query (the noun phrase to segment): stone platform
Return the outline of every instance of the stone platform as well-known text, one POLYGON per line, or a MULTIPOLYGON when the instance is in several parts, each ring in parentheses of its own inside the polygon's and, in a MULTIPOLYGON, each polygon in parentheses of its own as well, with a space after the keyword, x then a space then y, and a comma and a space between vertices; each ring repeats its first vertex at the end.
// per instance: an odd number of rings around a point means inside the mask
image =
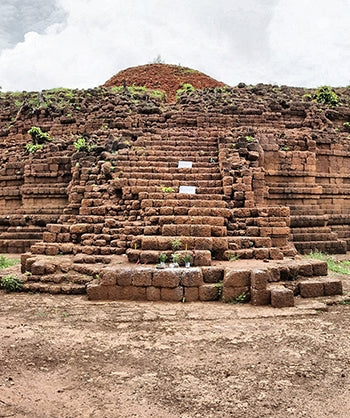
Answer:
POLYGON ((54 293, 87 294, 89 300, 130 300, 180 302, 209 301, 220 301, 228 303, 242 303, 249 302, 254 305, 271 305, 275 307, 285 307, 294 306, 294 298, 299 295, 304 298, 338 295, 342 293, 342 281, 327 277, 327 266, 326 262, 299 257, 273 261, 251 260, 238 260, 231 262, 216 262, 211 266, 191 267, 187 268, 181 267, 159 269, 154 265, 134 265, 127 263, 125 256, 95 256, 83 255, 54 257, 26 254, 22 256, 22 271, 26 279, 24 290, 54 293))

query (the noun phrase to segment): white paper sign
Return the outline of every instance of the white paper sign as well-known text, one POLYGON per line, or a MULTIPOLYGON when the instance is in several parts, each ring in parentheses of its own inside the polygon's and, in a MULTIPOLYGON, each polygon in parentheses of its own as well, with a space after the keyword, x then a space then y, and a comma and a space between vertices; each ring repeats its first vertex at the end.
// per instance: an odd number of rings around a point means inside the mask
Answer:
POLYGON ((192 168, 192 163, 193 165, 192 161, 179 161, 178 164, 178 168, 192 168))
POLYGON ((194 186, 180 186, 179 191, 179 193, 188 194, 196 194, 196 187, 194 186))

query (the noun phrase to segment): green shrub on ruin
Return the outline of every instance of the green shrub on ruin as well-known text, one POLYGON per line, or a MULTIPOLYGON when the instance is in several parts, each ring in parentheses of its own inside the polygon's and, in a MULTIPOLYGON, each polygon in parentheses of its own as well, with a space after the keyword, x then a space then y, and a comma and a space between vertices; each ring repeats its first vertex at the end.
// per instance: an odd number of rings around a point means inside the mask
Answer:
POLYGON ((95 145, 89 144, 87 142, 85 138, 81 136, 77 138, 77 139, 73 144, 73 145, 77 152, 91 152, 95 147, 95 145))
POLYGON ((23 286, 23 282, 12 274, 3 277, 0 281, 0 287, 6 291, 7 292, 17 292, 21 291, 23 286))
POLYGON ((49 142, 53 141, 53 137, 52 139, 49 134, 42 131, 40 127, 33 126, 32 128, 28 130, 28 134, 31 136, 33 144, 44 144, 45 142, 49 142))
POLYGON ((190 94, 195 91, 195 89, 193 85, 189 83, 184 83, 180 89, 178 89, 176 95, 176 96, 178 100, 180 96, 185 93, 188 94, 190 94))
POLYGON ((337 106, 339 103, 339 99, 337 95, 332 89, 330 86, 321 86, 316 90, 315 94, 315 98, 318 103, 327 105, 332 106, 337 106))
POLYGON ((165 101, 167 96, 165 92, 158 90, 147 89, 145 86, 137 86, 133 84, 132 86, 115 86, 111 88, 111 91, 118 94, 128 93, 131 97, 134 102, 138 103, 140 98, 145 95, 149 97, 151 99, 157 99, 163 101, 165 101))
POLYGON ((27 144, 26 145, 26 150, 30 153, 32 154, 41 149, 44 147, 44 144, 35 144, 29 143, 27 144))

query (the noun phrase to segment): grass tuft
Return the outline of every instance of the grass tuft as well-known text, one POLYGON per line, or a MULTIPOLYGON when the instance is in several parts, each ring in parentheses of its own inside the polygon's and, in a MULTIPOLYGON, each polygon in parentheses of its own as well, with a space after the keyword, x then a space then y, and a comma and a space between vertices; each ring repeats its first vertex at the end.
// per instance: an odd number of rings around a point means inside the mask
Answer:
POLYGON ((307 255, 308 259, 309 258, 315 259, 327 262, 328 270, 341 274, 343 274, 350 275, 350 261, 338 261, 332 256, 328 254, 320 252, 321 251, 314 251, 307 255))

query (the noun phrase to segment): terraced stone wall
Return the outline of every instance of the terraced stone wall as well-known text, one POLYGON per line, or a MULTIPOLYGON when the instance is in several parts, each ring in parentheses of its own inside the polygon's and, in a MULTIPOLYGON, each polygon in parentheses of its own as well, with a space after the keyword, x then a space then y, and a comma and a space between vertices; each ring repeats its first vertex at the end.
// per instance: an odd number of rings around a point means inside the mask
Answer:
POLYGON ((127 90, 117 94, 108 89, 12 94, 0 94, 0 157, 1 161, 0 252, 22 252, 31 249, 32 253, 50 255, 79 253, 103 255, 128 253, 130 260, 155 261, 159 251, 170 251, 169 241, 179 236, 197 253, 201 264, 208 264, 211 257, 228 258, 236 254, 244 258, 280 258, 293 252, 293 242, 300 253, 318 249, 330 252, 345 252, 350 239, 349 174, 349 93, 346 88, 338 91, 342 105, 332 108, 304 99, 308 90, 259 85, 251 87, 211 89, 182 95, 176 104, 165 104, 145 93, 136 96, 127 90), (55 139, 33 154, 28 153, 25 146, 31 140, 27 132, 33 126, 38 126, 55 139), (178 193, 180 184, 192 184, 197 188, 196 196, 183 196, 178 193), (189 159, 194 162, 193 170, 177 170, 178 159, 189 159), (84 137, 88 148, 77 151, 73 144, 80 136, 84 137), (163 187, 173 187, 174 193, 163 192, 163 187))

